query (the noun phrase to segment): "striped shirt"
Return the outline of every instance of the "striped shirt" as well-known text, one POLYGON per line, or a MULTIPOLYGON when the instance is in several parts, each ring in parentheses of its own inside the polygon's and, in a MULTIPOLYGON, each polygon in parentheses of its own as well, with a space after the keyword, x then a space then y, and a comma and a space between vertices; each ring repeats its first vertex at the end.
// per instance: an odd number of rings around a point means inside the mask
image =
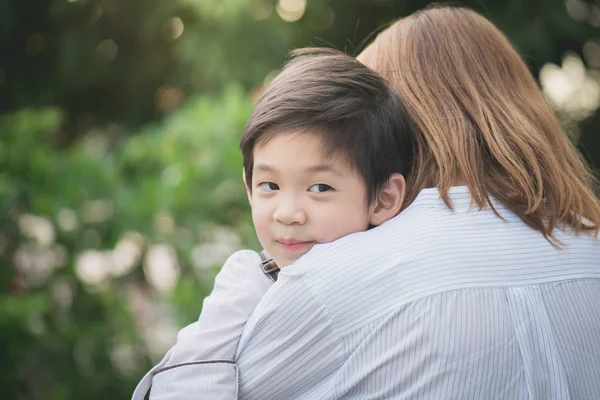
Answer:
POLYGON ((562 248, 553 247, 540 233, 528 227, 502 204, 494 203, 503 220, 490 210, 473 208, 467 187, 454 187, 450 193, 453 211, 442 202, 436 189, 424 189, 413 203, 396 218, 370 231, 353 234, 329 244, 319 245, 279 274, 279 278, 258 301, 242 329, 235 357, 229 362, 176 367, 159 374, 166 390, 157 391, 156 399, 562 399, 600 399, 600 241, 588 235, 556 232, 562 248))

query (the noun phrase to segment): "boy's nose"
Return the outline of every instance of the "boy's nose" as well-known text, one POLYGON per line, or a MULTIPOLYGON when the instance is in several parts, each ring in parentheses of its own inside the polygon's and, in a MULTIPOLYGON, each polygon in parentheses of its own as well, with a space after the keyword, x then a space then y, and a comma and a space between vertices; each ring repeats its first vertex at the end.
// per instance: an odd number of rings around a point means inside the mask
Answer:
POLYGON ((286 225, 299 224, 304 224, 306 221, 306 214, 304 210, 300 207, 293 201, 288 201, 280 204, 275 211, 273 216, 275 220, 281 223, 286 225))

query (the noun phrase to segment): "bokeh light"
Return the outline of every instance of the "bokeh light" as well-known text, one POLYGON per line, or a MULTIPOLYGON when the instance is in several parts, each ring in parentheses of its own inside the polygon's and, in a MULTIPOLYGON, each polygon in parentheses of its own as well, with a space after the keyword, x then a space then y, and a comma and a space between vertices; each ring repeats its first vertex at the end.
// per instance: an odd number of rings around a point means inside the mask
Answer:
POLYGON ((117 56, 118 52, 118 46, 114 40, 110 39, 107 39, 102 41, 97 45, 96 50, 96 54, 99 59, 103 61, 108 62, 112 61, 117 56))
POLYGON ((588 4, 581 0, 565 0, 565 6, 568 13, 574 20, 579 21, 584 21, 588 19, 590 12, 588 4))
POLYGON ((574 120, 580 121, 587 118, 595 112, 600 105, 600 84, 595 76, 587 71, 583 62, 577 54, 567 52, 560 67, 554 64, 546 64, 541 68, 539 78, 544 93, 554 108, 559 112, 574 120))
POLYGON ((184 24, 181 18, 177 17, 174 17, 169 20, 169 25, 171 34, 171 38, 174 40, 178 39, 183 33, 184 31, 184 24))
POLYGON ((307 0, 279 0, 276 8, 278 14, 284 21, 289 22, 293 22, 297 21, 302 18, 305 12, 307 4, 307 0))
POLYGON ((179 277, 180 269, 175 251, 171 246, 164 244, 153 245, 149 248, 144 261, 144 271, 146 278, 150 285, 160 292, 168 292, 174 287, 179 277))

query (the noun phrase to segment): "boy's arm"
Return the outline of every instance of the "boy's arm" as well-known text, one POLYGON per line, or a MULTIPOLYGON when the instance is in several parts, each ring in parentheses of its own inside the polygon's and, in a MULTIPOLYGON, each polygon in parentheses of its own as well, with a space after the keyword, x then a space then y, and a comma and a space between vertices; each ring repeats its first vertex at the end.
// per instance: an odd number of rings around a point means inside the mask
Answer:
POLYGON ((261 259, 257 253, 250 251, 240 251, 230 257, 216 277, 213 291, 204 301, 202 311, 198 321, 182 329, 177 336, 177 341, 160 363, 153 368, 140 382, 133 395, 132 400, 142 400, 151 385, 152 387, 150 398, 155 400, 164 399, 237 399, 237 368, 233 361, 244 326, 258 303, 274 282, 260 268, 261 259))

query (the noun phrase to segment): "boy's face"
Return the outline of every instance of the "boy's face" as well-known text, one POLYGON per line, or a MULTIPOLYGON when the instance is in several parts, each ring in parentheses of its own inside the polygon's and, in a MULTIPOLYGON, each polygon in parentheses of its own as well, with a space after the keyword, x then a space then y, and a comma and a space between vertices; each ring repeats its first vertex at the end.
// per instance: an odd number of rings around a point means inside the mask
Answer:
POLYGON ((277 135, 263 144, 256 145, 253 152, 254 162, 251 189, 248 193, 252 209, 253 222, 259 239, 264 248, 280 267, 285 267, 310 250, 314 244, 330 242, 350 233, 366 230, 371 222, 372 210, 367 202, 367 190, 365 182, 356 170, 352 168, 344 158, 334 155, 324 158, 322 142, 318 135, 306 132, 277 135))

